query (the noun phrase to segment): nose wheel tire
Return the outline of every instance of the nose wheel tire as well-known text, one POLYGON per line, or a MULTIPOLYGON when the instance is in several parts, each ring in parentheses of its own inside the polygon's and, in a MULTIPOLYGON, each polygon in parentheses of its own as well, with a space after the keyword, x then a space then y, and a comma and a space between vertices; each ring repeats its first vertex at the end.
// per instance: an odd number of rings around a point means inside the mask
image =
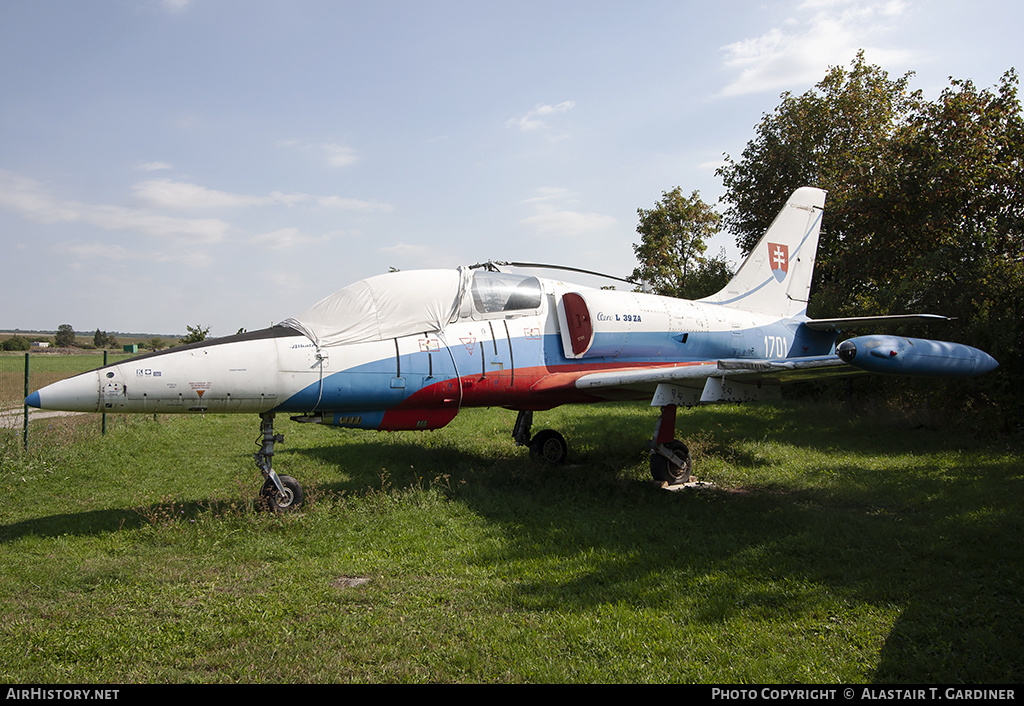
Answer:
POLYGON ((284 491, 279 491, 273 480, 267 479, 260 492, 260 503, 262 507, 276 513, 294 511, 302 505, 304 498, 304 494, 300 484, 291 476, 278 476, 284 491))

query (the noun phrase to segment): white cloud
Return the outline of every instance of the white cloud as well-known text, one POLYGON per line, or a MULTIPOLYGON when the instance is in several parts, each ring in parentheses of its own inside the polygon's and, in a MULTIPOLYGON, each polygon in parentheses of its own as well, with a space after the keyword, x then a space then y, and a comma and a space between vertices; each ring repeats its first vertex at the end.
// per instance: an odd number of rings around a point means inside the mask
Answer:
POLYGON ((200 185, 166 179, 156 179, 138 183, 133 188, 133 197, 138 204, 150 208, 175 211, 202 209, 237 208, 268 206, 282 206, 291 207, 306 203, 328 209, 354 211, 389 211, 392 207, 386 203, 334 196, 318 196, 302 193, 290 193, 275 191, 265 196, 238 194, 211 189, 200 185))
POLYGON ((199 209, 232 208, 261 205, 278 202, 273 196, 258 197, 235 194, 206 188, 199 185, 163 179, 158 179, 141 182, 133 186, 133 197, 136 202, 146 207, 167 210, 186 210, 199 209))
POLYGON ((560 200, 571 200, 571 192, 567 189, 560 187, 540 187, 535 190, 537 195, 524 200, 522 203, 543 205, 552 202, 560 200))
POLYGON ((854 58, 858 50, 864 49, 874 63, 886 63, 906 60, 910 56, 908 51, 882 48, 876 44, 895 27, 895 22, 905 13, 906 5, 902 0, 807 0, 794 9, 796 14, 759 36, 738 41, 721 47, 725 54, 724 66, 739 75, 720 92, 724 96, 736 96, 758 92, 783 90, 820 81, 829 66, 846 65, 854 58))
POLYGON ((567 210, 553 210, 540 213, 522 220, 524 224, 534 228, 539 235, 550 236, 573 236, 606 230, 615 226, 618 222, 614 217, 595 213, 584 213, 567 210))
POLYGON ((178 218, 154 214, 141 210, 102 204, 89 204, 58 198, 46 192, 40 184, 34 180, 0 169, 0 207, 14 211, 27 220, 45 224, 68 223, 82 223, 110 231, 128 231, 160 239, 180 239, 195 243, 211 243, 224 239, 229 229, 228 224, 222 220, 205 218, 178 218))
POLYGON ((302 233, 298 228, 290 227, 254 236, 251 244, 259 245, 274 250, 284 250, 299 246, 323 243, 329 240, 329 236, 312 236, 302 233))
POLYGON ((555 105, 539 104, 519 118, 511 119, 505 124, 509 127, 515 127, 523 131, 531 131, 549 128, 548 117, 558 114, 563 114, 575 107, 575 101, 564 101, 555 105))
POLYGON ((719 159, 715 160, 703 162, 696 165, 696 169, 701 172, 714 171, 722 167, 724 167, 729 163, 724 159, 719 159))
POLYGON ((537 196, 527 199, 522 202, 534 206, 535 214, 523 219, 521 223, 533 229, 540 236, 575 236, 594 233, 607 230, 617 225, 617 219, 606 214, 582 212, 569 208, 575 201, 567 190, 560 188, 540 188, 537 196))
POLYGON ((357 155, 353 149, 345 145, 326 143, 320 146, 326 154, 328 164, 333 167, 345 167, 350 165, 357 161, 357 155))
POLYGON ((390 256, 396 256, 406 258, 421 259, 429 256, 436 255, 436 248, 425 245, 404 242, 400 242, 395 244, 378 248, 377 252, 390 256))
POLYGON ((381 212, 388 212, 393 210, 393 206, 386 203, 334 196, 329 196, 325 197, 316 197, 316 204, 324 208, 351 211, 357 211, 366 212, 370 211, 381 212))
POLYGON ((358 161, 358 153, 351 147, 344 144, 327 142, 319 143, 311 143, 296 139, 288 139, 277 141, 277 146, 305 151, 313 151, 322 154, 328 166, 335 167, 346 167, 358 161))
POLYGON ((155 161, 151 162, 147 162, 139 164, 138 168, 143 171, 154 171, 169 170, 173 168, 171 164, 159 161, 155 161))
MULTIPOLYGON (((182 217, 158 212, 227 208, 243 208, 273 206, 289 207, 304 203, 321 208, 354 211, 386 211, 392 208, 388 204, 337 197, 320 197, 297 193, 273 192, 266 196, 236 194, 210 189, 199 185, 162 179, 141 182, 133 187, 134 208, 115 205, 85 203, 55 196, 37 181, 0 168, 0 208, 10 211, 29 221, 48 225, 65 224, 87 225, 109 232, 121 232, 149 238, 156 243, 156 250, 139 242, 121 244, 110 242, 90 244, 81 242, 61 243, 61 251, 81 259, 100 258, 110 261, 182 262, 195 266, 207 266, 213 261, 203 247, 224 241, 231 235, 238 236, 241 232, 226 221, 216 218, 182 217)), ((294 227, 288 227, 249 237, 251 243, 277 250, 325 242, 331 239, 331 234, 312 236, 294 227)))
POLYGON ((212 259, 208 253, 203 250, 194 248, 176 248, 171 251, 147 251, 127 248, 117 244, 72 242, 59 244, 61 253, 74 255, 74 260, 67 266, 71 269, 81 270, 86 268, 82 262, 91 259, 99 259, 105 261, 164 263, 182 263, 192 267, 206 267, 212 265, 212 259))

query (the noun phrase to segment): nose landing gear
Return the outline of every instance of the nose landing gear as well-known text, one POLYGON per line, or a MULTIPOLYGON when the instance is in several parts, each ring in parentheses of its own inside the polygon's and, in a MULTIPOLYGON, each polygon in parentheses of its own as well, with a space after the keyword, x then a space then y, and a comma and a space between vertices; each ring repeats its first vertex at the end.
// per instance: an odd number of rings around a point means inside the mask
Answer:
POLYGON ((518 414, 513 431, 513 438, 519 446, 529 446, 531 457, 544 462, 554 464, 560 464, 564 462, 567 456, 568 448, 564 437, 556 431, 549 429, 543 430, 531 437, 531 431, 533 412, 528 410, 521 410, 518 414))
POLYGON ((275 433, 273 427, 274 413, 261 413, 261 440, 257 441, 261 445, 259 451, 254 454, 256 465, 266 480, 261 489, 257 504, 259 508, 278 513, 296 510, 303 504, 304 494, 301 485, 291 476, 280 476, 273 470, 271 461, 276 443, 283 442, 284 435, 275 433))

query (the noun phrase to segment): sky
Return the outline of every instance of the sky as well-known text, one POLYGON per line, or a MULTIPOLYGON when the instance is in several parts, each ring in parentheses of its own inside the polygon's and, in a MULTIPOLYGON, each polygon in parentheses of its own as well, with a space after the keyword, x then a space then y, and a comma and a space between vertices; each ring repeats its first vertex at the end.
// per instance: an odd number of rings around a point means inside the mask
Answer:
MULTIPOLYGON (((450 268, 493 260, 551 263, 626 276, 634 269, 637 216, 675 186, 715 204, 725 191, 715 171, 727 154, 738 159, 762 117, 776 109, 782 92, 803 93, 820 81, 831 66, 849 66, 858 52, 896 78, 912 70, 911 88, 936 98, 952 76, 989 89, 1020 62, 1024 4, 1011 0, 781 0, 767 2, 660 0, 98 0, 5 0, 0 3, 0 243, 3 285, 0 330, 54 329, 67 322, 76 330, 179 335, 198 325, 217 337, 273 325, 351 282, 393 269, 450 268)), ((711 252, 739 258, 731 235, 723 233, 711 242, 711 252)), ((564 273, 532 272, 594 286, 608 282, 564 273)))

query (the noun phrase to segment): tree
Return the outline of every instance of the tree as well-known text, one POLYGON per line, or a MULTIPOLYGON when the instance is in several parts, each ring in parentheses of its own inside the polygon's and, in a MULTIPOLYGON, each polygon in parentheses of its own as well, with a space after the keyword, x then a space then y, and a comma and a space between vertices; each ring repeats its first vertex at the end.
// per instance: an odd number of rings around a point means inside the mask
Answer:
POLYGON ((202 326, 197 324, 195 327, 191 326, 186 326, 188 332, 187 335, 179 339, 179 344, 186 344, 198 342, 206 339, 210 329, 210 327, 203 328, 202 326))
POLYGON ((146 340, 146 347, 151 348, 155 352, 164 348, 167 344, 162 338, 158 337, 153 337, 153 338, 146 340))
POLYGON ((724 215, 724 223, 744 253, 750 252, 792 192, 802 186, 815 186, 828 191, 827 216, 823 225, 812 293, 812 314, 821 309, 832 315, 851 314, 858 310, 858 299, 863 293, 862 281, 855 274, 862 265, 848 254, 849 246, 855 246, 864 229, 857 224, 864 208, 880 190, 879 184, 891 167, 890 142, 911 109, 923 103, 920 93, 907 92, 911 73, 893 81, 882 68, 866 65, 861 51, 848 69, 834 66, 814 89, 801 95, 782 94, 780 104, 773 113, 764 116, 738 162, 726 157, 726 165, 718 170, 727 191, 723 200, 730 204, 724 215))
POLYGON ((1020 354, 1024 344, 1024 116, 1017 94, 1017 75, 1011 69, 994 90, 979 90, 971 81, 953 80, 936 101, 920 105, 895 137, 890 152, 893 168, 887 173, 875 207, 867 210, 864 230, 870 235, 860 245, 866 278, 875 285, 873 293, 878 309, 891 311, 912 301, 916 307, 954 317, 957 322, 942 333, 988 350, 1001 364, 998 374, 976 381, 968 393, 973 396, 985 395, 1005 408, 1001 421, 1024 421, 1024 360, 1020 354))
POLYGON ((699 192, 695 191, 688 197, 684 197, 679 186, 665 193, 653 209, 638 209, 639 223, 636 230, 641 236, 641 243, 632 245, 639 264, 630 277, 633 282, 646 282, 655 293, 681 298, 696 299, 716 292, 728 282, 731 272, 723 252, 713 259, 705 257, 707 239, 717 233, 723 218, 700 198, 699 192))
POLYGON ((93 339, 93 345, 97 348, 113 348, 117 347, 117 342, 116 338, 105 331, 101 331, 98 329, 94 332, 93 339))
POLYGON ((70 324, 61 324, 58 328, 55 337, 55 346, 63 348, 73 346, 76 339, 75 332, 70 324))
POLYGON ((893 81, 880 68, 866 65, 860 53, 849 71, 834 67, 814 90, 797 97, 783 93, 781 105, 760 123, 738 162, 730 160, 719 172, 727 189, 725 223, 742 249, 749 251, 793 188, 810 184, 829 191, 812 295, 811 316, 867 315, 922 311, 956 317, 955 325, 934 325, 924 335, 968 342, 988 350, 1002 363, 996 373, 962 387, 942 385, 944 393, 963 407, 982 400, 1005 419, 1020 418, 1024 405, 1021 354, 1024 337, 1024 127, 1015 71, 1007 72, 995 90, 979 90, 969 81, 953 80, 936 101, 925 101, 920 92, 908 93, 909 74, 893 81))

